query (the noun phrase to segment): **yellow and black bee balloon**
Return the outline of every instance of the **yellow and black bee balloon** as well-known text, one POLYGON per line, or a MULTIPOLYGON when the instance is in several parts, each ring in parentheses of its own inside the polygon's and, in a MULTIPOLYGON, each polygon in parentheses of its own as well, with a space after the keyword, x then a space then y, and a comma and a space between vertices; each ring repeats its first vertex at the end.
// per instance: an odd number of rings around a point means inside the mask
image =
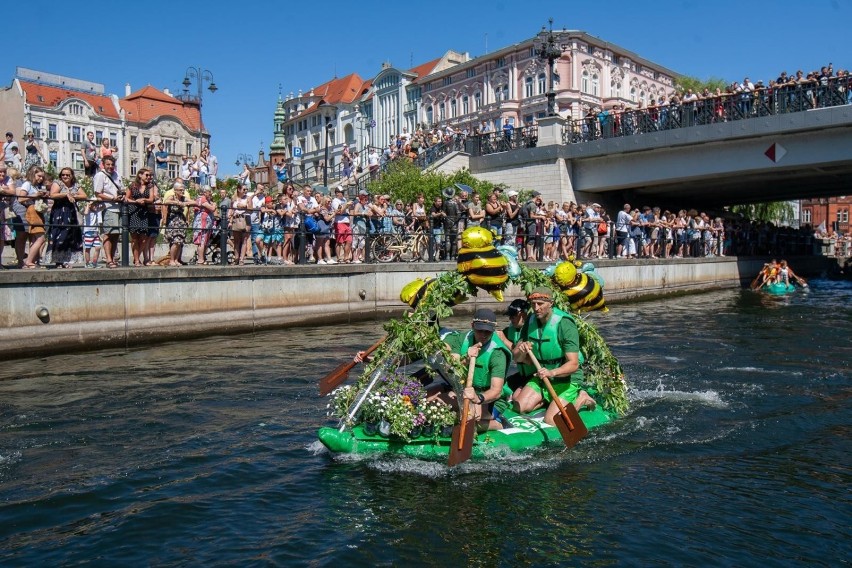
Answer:
POLYGON ((603 294, 603 290, 597 279, 586 273, 578 271, 576 265, 569 261, 558 263, 553 274, 553 280, 568 298, 572 308, 578 311, 593 311, 597 310, 608 311, 603 294))
POLYGON ((470 227, 462 233, 462 245, 457 258, 457 269, 471 284, 488 292, 499 301, 503 301, 503 291, 508 283, 508 260, 493 246, 493 234, 485 227, 470 227))
MULTIPOLYGON (((419 303, 429 292, 436 280, 435 278, 427 278, 425 279, 419 278, 404 286, 400 294, 400 300, 408 305, 413 309, 416 309, 419 303)), ((468 298, 461 294, 454 297, 451 301, 447 302, 448 306, 453 306, 463 302, 468 298)))

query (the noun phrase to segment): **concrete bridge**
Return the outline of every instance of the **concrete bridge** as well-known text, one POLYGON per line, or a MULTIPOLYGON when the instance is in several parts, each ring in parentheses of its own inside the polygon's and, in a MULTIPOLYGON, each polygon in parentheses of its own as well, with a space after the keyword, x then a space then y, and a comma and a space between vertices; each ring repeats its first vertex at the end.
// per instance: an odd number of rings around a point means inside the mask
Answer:
POLYGON ((852 104, 797 112, 570 144, 563 144, 564 119, 553 117, 539 119, 538 146, 473 157, 462 153, 452 154, 436 165, 436 169, 450 172, 466 166, 478 178, 504 183, 515 188, 540 190, 546 200, 573 201, 601 201, 619 207, 624 200, 639 205, 714 207, 732 204, 840 195, 852 193, 852 104))

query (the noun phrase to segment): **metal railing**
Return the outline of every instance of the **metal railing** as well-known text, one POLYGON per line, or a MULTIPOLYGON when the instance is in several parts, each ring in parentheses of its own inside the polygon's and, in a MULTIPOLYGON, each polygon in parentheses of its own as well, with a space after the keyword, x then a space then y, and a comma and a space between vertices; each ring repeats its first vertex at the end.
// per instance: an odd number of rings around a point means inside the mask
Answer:
POLYGON ((813 109, 840 106, 852 103, 852 81, 846 77, 838 78, 834 77, 824 85, 816 83, 801 83, 796 85, 758 89, 752 92, 738 93, 722 93, 691 101, 620 111, 605 111, 570 121, 563 129, 562 139, 564 144, 574 144, 610 138, 624 137, 687 127, 709 125, 754 118, 808 111, 813 109))
POLYGON ((469 136, 465 144, 467 153, 473 156, 479 156, 522 148, 533 148, 537 146, 538 140, 538 126, 531 125, 520 128, 515 128, 511 134, 500 131, 469 136))
MULTIPOLYGON (((553 262, 571 255, 582 260, 602 258, 652 258, 773 255, 819 255, 812 233, 784 227, 769 229, 752 226, 726 226, 721 230, 704 228, 692 230, 682 227, 661 227, 656 231, 633 226, 626 231, 616 231, 614 222, 606 222, 606 231, 595 222, 593 228, 585 227, 582 221, 560 226, 560 232, 550 231, 533 221, 523 220, 516 223, 502 223, 491 228, 495 235, 495 245, 506 244, 515 246, 521 259, 532 262, 553 262)), ((413 219, 409 216, 347 215, 352 237, 363 250, 363 262, 383 262, 454 261, 458 254, 461 234, 469 223, 463 218, 442 222, 413 219)), ((266 259, 262 249, 252 254, 251 249, 257 239, 278 231, 285 240, 283 247, 287 258, 277 260, 307 265, 315 255, 313 247, 337 239, 333 220, 319 233, 308 230, 307 213, 298 212, 298 226, 283 226, 283 222, 273 229, 256 222, 254 227, 248 218, 241 242, 248 238, 246 257, 254 257, 256 263, 275 263, 276 251, 266 259)), ((205 258, 194 257, 183 264, 193 264, 198 261, 224 266, 235 263, 234 232, 228 221, 229 209, 221 205, 209 227, 198 228, 187 218, 187 242, 191 242, 190 236, 208 233, 205 258)), ((97 228, 100 235, 112 229, 119 229, 118 254, 121 266, 130 266, 131 246, 130 214, 134 204, 120 203, 119 225, 102 225, 97 228)), ((49 239, 53 227, 79 227, 84 230, 91 227, 51 223, 49 212, 45 217, 44 226, 49 239)), ((148 228, 153 232, 168 228, 160 222, 148 228)), ((194 208, 197 201, 191 200, 184 207, 194 208)), ((159 204, 160 209, 180 206, 159 204)), ((248 217, 252 211, 239 209, 248 217)))

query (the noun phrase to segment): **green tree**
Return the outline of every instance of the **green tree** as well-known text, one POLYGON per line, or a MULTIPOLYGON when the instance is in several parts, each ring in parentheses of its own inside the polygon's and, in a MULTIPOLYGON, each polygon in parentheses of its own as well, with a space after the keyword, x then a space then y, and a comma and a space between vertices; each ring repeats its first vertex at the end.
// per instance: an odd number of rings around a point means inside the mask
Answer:
POLYGON ((737 205, 731 206, 730 210, 741 215, 745 218, 752 221, 777 224, 783 224, 793 220, 794 212, 791 202, 783 201, 785 202, 768 202, 737 205))
POLYGON ((713 77, 703 80, 696 77, 686 76, 682 76, 677 79, 675 85, 677 90, 685 93, 687 89, 691 89, 696 93, 701 93, 706 87, 710 92, 714 92, 718 88, 723 90, 729 85, 724 79, 713 77))

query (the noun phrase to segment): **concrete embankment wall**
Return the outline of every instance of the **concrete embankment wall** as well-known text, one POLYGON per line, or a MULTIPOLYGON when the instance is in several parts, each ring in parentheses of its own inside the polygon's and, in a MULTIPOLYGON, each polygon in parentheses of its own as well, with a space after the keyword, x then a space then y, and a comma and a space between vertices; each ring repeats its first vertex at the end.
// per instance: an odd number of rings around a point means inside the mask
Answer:
MULTIPOLYGON (((249 332, 262 329, 352 321, 402 314, 405 307, 398 299, 400 289, 415 278, 432 276, 456 268, 452 263, 339 266, 268 266, 71 270, 3 271, 0 275, 0 330, 0 360, 40 354, 138 344, 210 335, 249 332)), ((765 259, 716 258, 645 261, 600 261, 597 266, 606 283, 605 296, 609 304, 637 298, 740 286, 754 277, 765 259)), ((466 313, 481 305, 499 307, 491 296, 481 291, 479 295, 458 307, 458 313, 466 313)), ((802 258, 792 262, 800 274, 823 270, 824 258, 802 258)), ((510 300, 521 295, 514 285, 504 295, 510 300)))

